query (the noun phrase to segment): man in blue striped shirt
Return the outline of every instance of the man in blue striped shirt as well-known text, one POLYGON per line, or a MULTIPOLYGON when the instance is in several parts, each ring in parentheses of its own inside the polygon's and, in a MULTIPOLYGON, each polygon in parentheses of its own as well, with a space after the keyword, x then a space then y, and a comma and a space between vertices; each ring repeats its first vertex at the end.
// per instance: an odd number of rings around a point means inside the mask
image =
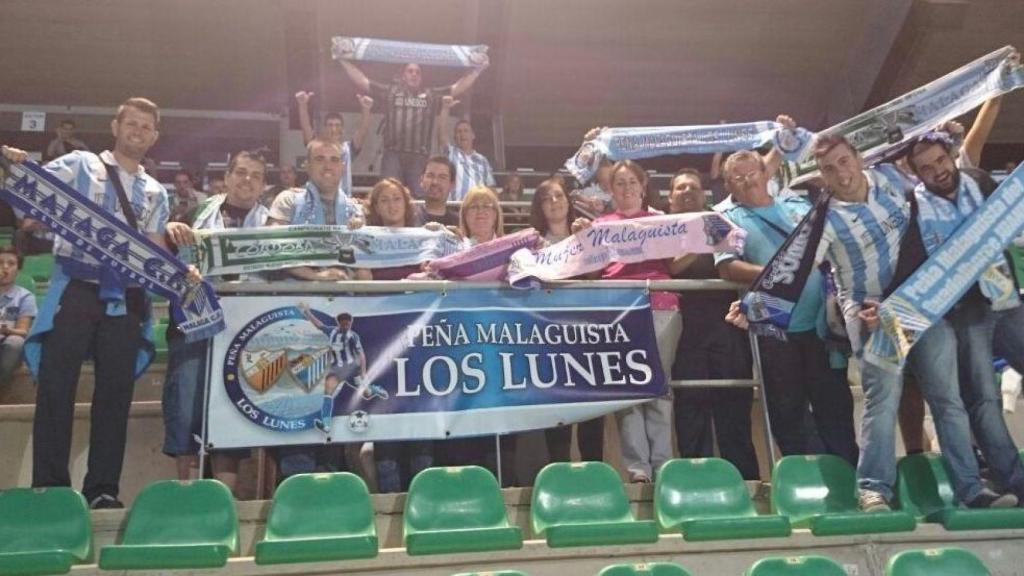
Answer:
POLYGON ((441 148, 456 167, 455 184, 452 197, 448 200, 461 201, 472 187, 487 186, 494 187, 496 184, 490 163, 484 155, 474 150, 475 134, 470 122, 465 119, 457 120, 454 129, 454 145, 449 136, 447 128, 451 110, 459 101, 450 96, 443 96, 438 129, 438 141, 441 148))
MULTIPOLYGON (((878 327, 877 305, 894 282, 901 247, 911 220, 911 206, 904 182, 890 165, 865 170, 861 156, 843 136, 825 135, 815 141, 814 154, 823 178, 832 195, 815 261, 828 260, 832 265, 848 331, 855 353, 859 353, 870 332, 878 327)), ((957 498, 970 507, 1004 507, 1017 505, 1017 498, 1010 494, 999 495, 982 484, 970 440, 970 424, 960 393, 956 362, 956 341, 952 325, 945 318, 924 333, 911 351, 908 362, 930 407, 957 498)), ((861 381, 865 398, 860 459, 857 470, 861 509, 867 511, 888 510, 896 480, 895 429, 903 376, 866 362, 861 362, 861 381)))

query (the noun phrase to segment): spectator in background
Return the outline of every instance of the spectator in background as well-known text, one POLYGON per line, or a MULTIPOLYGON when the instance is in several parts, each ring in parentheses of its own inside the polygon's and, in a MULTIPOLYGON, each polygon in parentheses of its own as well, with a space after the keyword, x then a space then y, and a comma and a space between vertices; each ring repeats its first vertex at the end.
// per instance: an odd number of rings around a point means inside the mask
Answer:
POLYGON ((7 385, 14 371, 21 365, 24 342, 33 321, 37 313, 35 298, 31 291, 15 284, 18 275, 23 263, 23 258, 12 245, 0 247, 0 387, 7 385))
MULTIPOLYGON (((651 483, 659 467, 672 457, 671 434, 672 404, 671 392, 663 397, 617 412, 623 464, 627 470, 630 482, 651 483)), ((624 160, 613 165, 610 175, 614 212, 597 218, 594 222, 611 222, 654 215, 646 206, 647 173, 637 162, 624 160)), ((677 343, 682 330, 677 294, 651 291, 650 301, 653 312, 654 328, 663 370, 668 374, 673 363, 677 343)), ((625 264, 616 262, 608 265, 598 275, 603 279, 659 280, 671 278, 670 260, 647 260, 641 262, 625 264)), ((587 228, 592 224, 589 219, 581 218, 573 222, 573 232, 587 228)))
POLYGON ((206 195, 194 188, 195 181, 191 173, 185 170, 179 170, 174 177, 174 194, 170 196, 169 200, 171 208, 170 221, 177 222, 189 222, 194 214, 195 209, 206 199, 206 195))
POLYGON ((503 187, 501 189, 500 198, 502 202, 520 202, 525 200, 524 195, 524 187, 521 176, 516 173, 511 173, 506 176, 503 187))
POLYGON ((73 119, 68 118, 61 120, 56 129, 56 138, 50 141, 47 146, 43 155, 43 161, 47 162, 64 155, 77 150, 81 150, 88 151, 89 149, 86 144, 75 136, 76 125, 73 119))
MULTIPOLYGON (((543 237, 543 246, 549 246, 567 238, 570 234, 571 223, 575 220, 576 214, 571 205, 562 180, 558 178, 549 178, 539 184, 535 190, 530 209, 530 225, 543 237)), ((603 461, 604 416, 576 424, 577 445, 583 461, 603 461)), ((549 457, 552 462, 570 462, 573 424, 545 429, 545 434, 549 457)))
POLYGON ((470 189, 477 186, 488 186, 492 187, 496 185, 491 166, 487 158, 474 149, 475 134, 469 121, 465 119, 456 120, 454 131, 454 146, 449 136, 447 127, 451 109, 459 102, 449 95, 443 96, 438 128, 438 142, 441 149, 456 167, 454 193, 450 200, 461 201, 470 189))
POLYGON ((207 196, 211 197, 225 194, 227 190, 224 177, 215 176, 209 178, 209 188, 207 196))
POLYGON ((435 88, 422 88, 422 68, 416 63, 405 64, 396 82, 388 84, 371 81, 352 61, 342 60, 341 64, 349 77, 362 92, 370 94, 385 105, 383 152, 381 164, 381 176, 396 178, 412 189, 415 197, 420 197, 419 178, 423 174, 432 143, 434 123, 441 104, 441 98, 446 95, 458 97, 469 89, 489 63, 485 60, 480 67, 468 72, 452 85, 435 88))
MULTIPOLYGON (((680 458, 715 457, 714 446, 717 441, 720 456, 735 465, 745 480, 759 479, 758 463, 751 435, 751 412, 753 393, 752 388, 702 388, 685 387, 674 389, 675 428, 680 458)), ((716 290, 682 292, 680 311, 684 330, 680 338, 671 375, 676 380, 729 379, 749 379, 752 373, 750 347, 746 334, 723 320, 736 293, 716 290)), ((672 214, 708 211, 707 198, 699 171, 684 167, 676 173, 671 182, 669 209, 672 214)), ((671 271, 675 279, 719 279, 712 254, 695 254, 676 259, 671 271)))
POLYGON ((260 202, 265 206, 270 207, 277 196, 282 191, 296 187, 297 175, 295 167, 290 164, 283 164, 280 168, 278 173, 279 181, 277 185, 268 186, 261 196, 260 202))
POLYGON ((454 186, 455 165, 446 157, 442 156, 435 156, 428 160, 420 180, 420 187, 423 192, 424 204, 416 207, 416 212, 415 216, 417 225, 424 225, 430 222, 437 222, 445 226, 454 227, 459 226, 459 210, 447 204, 448 199, 454 186))
MULTIPOLYGON (((347 196, 352 197, 352 190, 347 189, 351 183, 352 158, 359 154, 362 149, 369 130, 370 113, 375 101, 370 97, 365 95, 358 95, 361 112, 360 122, 351 141, 343 141, 344 119, 340 113, 330 112, 324 116, 324 122, 319 134, 319 138, 342 145, 342 152, 346 167, 341 182, 342 190, 347 196)), ((303 140, 306 145, 317 136, 314 131, 309 108, 309 102, 314 92, 298 92, 295 96, 298 104, 299 118, 303 134, 303 140)))

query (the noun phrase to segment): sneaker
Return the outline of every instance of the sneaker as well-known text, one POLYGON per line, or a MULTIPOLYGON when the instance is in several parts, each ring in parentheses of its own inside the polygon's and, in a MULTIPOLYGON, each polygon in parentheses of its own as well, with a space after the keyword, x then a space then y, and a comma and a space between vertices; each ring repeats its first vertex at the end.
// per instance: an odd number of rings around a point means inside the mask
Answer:
POLYGON ((647 475, 643 473, 632 473, 632 471, 629 475, 629 482, 631 483, 648 484, 652 483, 651 478, 647 475))
POLYGON ((325 424, 324 421, 318 418, 319 419, 315 419, 313 423, 315 428, 324 433, 329 435, 330 429, 329 425, 325 424))
POLYGON ((999 494, 987 488, 983 488, 979 494, 966 504, 968 508, 978 508, 982 509, 989 508, 1012 508, 1018 505, 1018 497, 1009 493, 999 494))
POLYGON ((89 508, 94 510, 107 509, 122 509, 125 507, 123 503, 113 496, 106 494, 101 494, 90 501, 89 508))
POLYGON ((370 400, 375 397, 385 400, 389 400, 389 394, 382 386, 371 384, 363 388, 361 393, 363 400, 370 400))
POLYGON ((861 490, 859 494, 858 503, 859 509, 863 512, 871 513, 876 512, 887 512, 892 510, 885 497, 881 493, 870 490, 861 490))

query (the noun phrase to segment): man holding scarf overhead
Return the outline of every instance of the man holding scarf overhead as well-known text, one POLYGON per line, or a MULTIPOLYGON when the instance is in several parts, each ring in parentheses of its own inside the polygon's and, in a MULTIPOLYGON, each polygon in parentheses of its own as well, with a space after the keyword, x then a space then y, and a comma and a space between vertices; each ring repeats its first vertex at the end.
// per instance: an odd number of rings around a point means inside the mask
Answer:
MULTIPOLYGON (((50 288, 26 344, 26 357, 37 378, 38 387, 33 432, 33 487, 70 486, 69 464, 75 396, 82 365, 90 356, 95 361, 95 389, 92 401, 88 470, 81 490, 92 509, 124 507, 117 497, 126 441, 127 422, 135 378, 145 370, 155 354, 150 338, 149 303, 143 288, 129 284, 67 239, 57 237, 53 246, 57 263, 50 281, 50 288)), ((114 148, 98 154, 78 150, 46 164, 46 170, 157 244, 166 248, 165 231, 169 213, 167 191, 141 167, 142 159, 158 138, 159 111, 157 105, 144 98, 130 98, 120 105, 110 127, 115 140, 114 148)), ((19 162, 27 158, 23 151, 4 147, 3 154, 8 160, 19 162)))
POLYGON ((398 179, 420 196, 419 179, 426 165, 432 142, 434 121, 438 114, 443 96, 448 95, 456 98, 471 88, 478 77, 489 64, 484 53, 482 62, 463 76, 453 85, 426 89, 422 87, 422 71, 420 65, 412 62, 405 64, 396 83, 385 84, 370 80, 353 62, 344 59, 340 61, 349 77, 362 92, 371 94, 379 102, 384 103, 385 121, 381 177, 390 177, 398 179))
MULTIPOLYGON (((908 191, 893 165, 883 165, 865 171, 862 157, 843 136, 826 135, 817 137, 812 152, 829 191, 801 223, 755 282, 744 302, 746 311, 735 305, 729 315, 731 321, 758 323, 775 310, 765 297, 802 287, 814 265, 826 260, 832 264, 839 298, 854 351, 859 357, 872 327, 878 325, 874 306, 910 273, 897 267, 904 242, 909 227, 915 226, 908 191)), ((983 486, 970 442, 970 425, 960 394, 956 365, 956 345, 951 326, 945 320, 926 332, 914 347, 908 360, 931 410, 957 498, 970 507, 1011 507, 1018 503, 1013 494, 998 494, 983 486)), ((869 362, 861 362, 861 380, 865 397, 860 456, 857 469, 860 509, 867 511, 889 510, 896 480, 895 429, 903 375, 869 362)))
MULTIPOLYGON (((946 316, 955 333, 961 382, 960 391, 979 444, 1000 487, 1024 500, 1024 473, 1018 451, 1004 420, 992 362, 993 334, 997 321, 1013 318, 1020 324, 1022 310, 1017 287, 1005 257, 995 264, 967 292, 946 316)), ((921 182, 915 189, 915 198, 919 208, 918 222, 924 253, 917 256, 918 264, 936 251, 972 212, 973 213, 998 186, 988 174, 978 169, 959 169, 956 164, 954 143, 945 133, 937 132, 923 135, 908 148, 907 163, 921 182)), ((1003 344, 1020 347, 1024 342, 1011 341, 1003 344)), ((1016 332, 1007 332, 1016 339, 1016 332)))

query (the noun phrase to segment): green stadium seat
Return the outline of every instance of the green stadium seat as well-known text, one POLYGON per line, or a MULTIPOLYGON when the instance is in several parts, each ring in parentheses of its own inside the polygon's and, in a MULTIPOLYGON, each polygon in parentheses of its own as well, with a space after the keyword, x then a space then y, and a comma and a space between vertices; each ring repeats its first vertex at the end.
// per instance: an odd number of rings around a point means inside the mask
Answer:
POLYGON ((969 551, 959 548, 938 548, 940 549, 909 550, 898 553, 891 557, 886 568, 885 576, 990 576, 991 573, 978 557, 969 551))
POLYGON ((794 557, 771 557, 762 559, 756 562, 745 572, 745 576, 847 576, 846 571, 834 561, 824 556, 807 555, 794 557))
POLYGON ((999 509, 970 509, 958 506, 944 461, 939 454, 919 454, 905 457, 899 463, 898 497, 901 509, 926 522, 942 524, 947 530, 1024 529, 1024 509, 1019 508, 999 509))
POLYGON ((274 564, 340 560, 375 557, 378 553, 378 541, 375 523, 375 514, 366 484, 356 474, 338 473, 300 474, 289 477, 277 488, 267 520, 265 538, 256 545, 255 560, 256 564, 274 564))
POLYGON ((238 548, 238 524, 235 503, 228 488, 216 480, 204 479, 186 482, 172 480, 153 482, 140 492, 128 514, 122 544, 104 546, 100 552, 99 567, 104 570, 137 570, 160 569, 211 568, 224 567, 228 557, 238 548))
POLYGON ((67 573, 73 564, 89 562, 92 552, 92 528, 88 507, 82 495, 68 487, 36 488, 14 488, 0 491, 0 574, 20 575, 57 574, 67 573))
POLYGON ((494 476, 486 469, 476 466, 429 468, 416 475, 410 486, 404 508, 404 539, 408 555, 418 555, 522 549, 522 532, 519 527, 510 525, 501 491, 494 476))
POLYGON ((498 571, 494 571, 472 572, 456 574, 452 576, 527 576, 527 574, 523 572, 515 570, 500 570, 498 571))
POLYGON ((558 547, 622 544, 653 543, 659 539, 655 521, 638 521, 634 519, 623 484, 617 472, 604 462, 562 463, 546 465, 537 476, 533 490, 531 512, 533 530, 536 535, 545 537, 549 546, 558 547))
POLYGON ((24 288, 30 291, 34 294, 38 291, 38 287, 34 278, 29 274, 21 270, 16 278, 15 283, 16 285, 24 288))
POLYGON ((22 267, 22 272, 26 273, 32 277, 38 282, 48 281, 52 274, 55 263, 55 257, 51 254, 39 254, 24 257, 24 263, 22 267))
POLYGON ((153 342, 156 354, 154 361, 159 362, 166 363, 168 358, 169 348, 166 335, 167 326, 160 323, 153 324, 153 342))
POLYGON ((788 517, 793 528, 809 528, 813 534, 823 536, 912 531, 916 525, 914 515, 901 511, 864 513, 859 510, 855 471, 849 463, 835 455, 814 455, 810 456, 787 456, 778 461, 773 472, 771 499, 774 512, 788 517))
POLYGON ((718 458, 678 459, 667 461, 658 472, 654 498, 655 515, 661 528, 666 531, 680 530, 686 540, 693 541, 785 537, 792 533, 788 517, 776 515, 758 516, 740 472, 728 461, 718 458))
POLYGON ((626 564, 611 565, 602 569, 598 576, 690 576, 689 572, 677 564, 666 562, 654 562, 652 563, 626 564))

